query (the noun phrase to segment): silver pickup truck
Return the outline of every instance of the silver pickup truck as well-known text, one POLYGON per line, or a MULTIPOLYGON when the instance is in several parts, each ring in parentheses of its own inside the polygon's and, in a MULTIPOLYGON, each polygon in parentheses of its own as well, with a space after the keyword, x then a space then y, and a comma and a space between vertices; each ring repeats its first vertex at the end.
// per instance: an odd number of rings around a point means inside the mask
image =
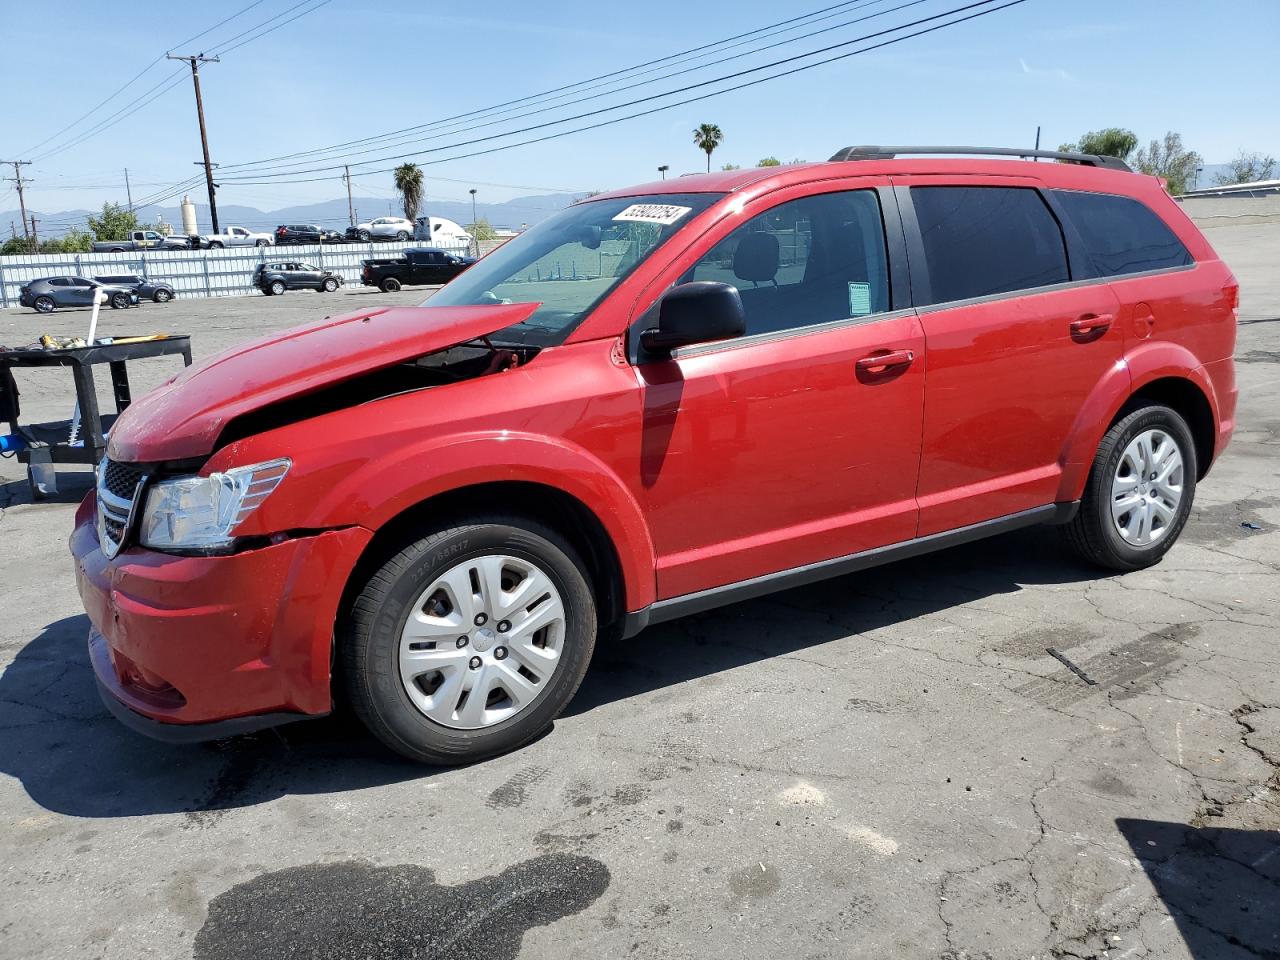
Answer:
POLYGON ((98 241, 92 243, 92 251, 97 252, 121 252, 154 249, 176 250, 181 249, 190 249, 190 242, 188 238, 175 236, 167 237, 155 231, 147 230, 131 231, 127 239, 120 240, 98 241))
POLYGON ((264 247, 274 244, 274 237, 271 233, 253 232, 240 226, 225 226, 220 233, 205 235, 201 238, 204 245, 212 249, 247 246, 256 247, 264 247))

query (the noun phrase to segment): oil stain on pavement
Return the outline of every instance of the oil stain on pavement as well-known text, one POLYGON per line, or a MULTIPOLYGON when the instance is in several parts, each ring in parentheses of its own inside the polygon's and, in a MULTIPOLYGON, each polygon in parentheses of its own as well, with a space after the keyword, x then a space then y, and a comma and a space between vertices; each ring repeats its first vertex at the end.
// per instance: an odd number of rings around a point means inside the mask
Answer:
POLYGON ((554 853, 517 864, 499 874, 455 886, 437 884, 432 870, 412 865, 381 867, 355 862, 307 865, 266 873, 231 888, 210 901, 207 919, 195 938, 194 960, 299 960, 320 957, 358 957, 362 960, 513 960, 518 956, 525 931, 585 910, 605 892, 611 879, 606 865, 592 858, 554 853))

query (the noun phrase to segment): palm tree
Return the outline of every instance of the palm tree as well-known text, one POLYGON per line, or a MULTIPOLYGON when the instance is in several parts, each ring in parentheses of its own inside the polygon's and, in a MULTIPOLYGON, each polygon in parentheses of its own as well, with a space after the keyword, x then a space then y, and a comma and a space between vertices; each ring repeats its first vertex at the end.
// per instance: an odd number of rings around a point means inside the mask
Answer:
POLYGON ((415 220, 420 206, 423 194, 424 177, 422 171, 415 163, 404 163, 395 169, 393 175, 395 187, 402 195, 405 218, 409 220, 415 220))
POLYGON ((723 140, 723 134, 720 128, 716 124, 702 123, 693 132, 695 144, 707 154, 707 172, 710 172, 711 155, 715 148, 720 145, 723 140))

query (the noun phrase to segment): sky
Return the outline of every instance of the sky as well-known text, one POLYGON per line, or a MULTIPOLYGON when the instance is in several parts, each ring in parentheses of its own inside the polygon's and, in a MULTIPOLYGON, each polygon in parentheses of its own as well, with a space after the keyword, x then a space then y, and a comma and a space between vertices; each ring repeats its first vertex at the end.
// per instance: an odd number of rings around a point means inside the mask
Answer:
MULTIPOLYGON (((548 99, 333 153, 246 167, 234 166, 366 138, 535 95, 830 7, 835 0, 646 1, 450 4, 381 0, 228 0, 215 4, 141 1, 0 0, 0 160, 30 159, 27 206, 45 211, 100 207, 104 201, 125 202, 123 168, 128 167, 135 202, 172 192, 182 179, 199 174, 200 146, 189 67, 162 59, 167 49, 186 54, 243 44, 200 70, 212 158, 221 164, 219 202, 273 209, 345 196, 339 164, 352 161, 356 194, 395 197, 386 158, 422 151, 427 198, 500 201, 543 192, 604 190, 655 179, 662 163, 674 174, 703 170, 706 158, 692 143, 692 129, 703 121, 718 124, 725 136, 712 161, 749 166, 764 158, 820 160, 853 143, 959 143, 1030 146, 1040 124, 1043 146, 1052 148, 1091 129, 1115 125, 1132 128, 1144 142, 1174 129, 1210 163, 1224 163, 1242 149, 1280 155, 1280 125, 1275 118, 1274 43, 1280 32, 1280 0, 1205 3, 1200 0, 1029 0, 959 25, 760 84, 597 129, 468 158, 453 156, 553 133, 721 89, 726 81, 595 117, 460 148, 459 143, 671 90, 965 6, 973 0, 855 0, 783 32, 696 54, 548 99), (742 53, 749 55, 714 66, 709 61, 742 53), (570 96, 605 95, 570 105, 570 96)), ((17 207, 12 181, 0 181, 0 210, 17 207)), ((820 59, 811 57, 742 77, 739 83, 820 59)), ((871 45, 875 39, 833 50, 829 56, 871 45)), ((203 181, 189 189, 202 200, 203 181)))

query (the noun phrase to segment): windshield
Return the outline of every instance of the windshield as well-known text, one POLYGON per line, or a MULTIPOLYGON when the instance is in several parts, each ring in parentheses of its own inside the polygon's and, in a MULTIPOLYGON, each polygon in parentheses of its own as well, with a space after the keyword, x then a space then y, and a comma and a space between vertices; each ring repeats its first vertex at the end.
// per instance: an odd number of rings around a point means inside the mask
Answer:
POLYGON ((535 302, 541 304, 527 320, 492 335, 495 342, 548 346, 560 343, 614 287, 688 222, 720 198, 720 194, 702 193, 694 194, 666 194, 585 202, 573 205, 504 244, 472 266, 425 302, 423 306, 483 305, 535 302))

